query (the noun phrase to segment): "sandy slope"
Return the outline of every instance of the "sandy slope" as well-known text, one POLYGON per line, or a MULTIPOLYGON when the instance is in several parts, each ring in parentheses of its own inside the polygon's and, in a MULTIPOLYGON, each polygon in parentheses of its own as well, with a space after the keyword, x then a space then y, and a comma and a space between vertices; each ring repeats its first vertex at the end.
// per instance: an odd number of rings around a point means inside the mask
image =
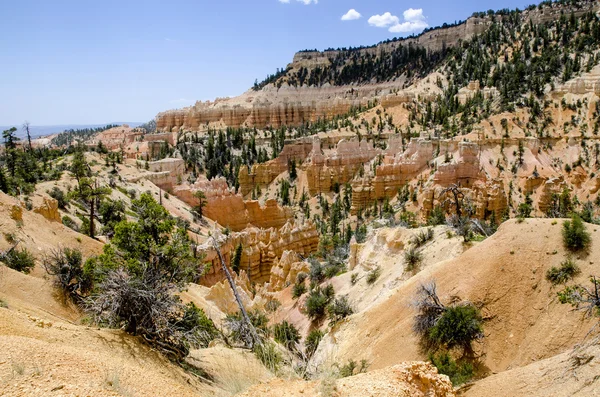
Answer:
MULTIPOLYGON (((404 361, 426 358, 418 351, 417 340, 411 330, 414 312, 411 305, 415 291, 420 283, 436 279, 439 294, 445 303, 455 299, 468 300, 482 305, 486 320, 484 341, 478 349, 483 353, 482 361, 493 373, 520 366, 564 352, 581 340, 592 326, 592 322, 571 311, 570 307, 557 303, 556 290, 545 279, 545 273, 551 266, 559 264, 566 256, 561 240, 561 224, 546 219, 528 219, 520 224, 513 220, 502 225, 497 234, 452 260, 438 263, 424 270, 399 287, 389 298, 367 311, 354 316, 327 337, 317 353, 319 359, 326 362, 367 359, 375 370, 404 361)), ((588 258, 578 260, 582 273, 577 280, 585 282, 589 274, 596 273, 600 262, 600 244, 595 243, 588 258)), ((597 243, 600 233, 596 227, 587 225, 597 243)))
POLYGON ((460 391, 459 395, 465 397, 524 396, 539 397, 600 396, 600 347, 597 340, 593 344, 584 346, 547 359, 536 362, 524 367, 518 368, 491 376, 475 383, 471 386, 460 391))

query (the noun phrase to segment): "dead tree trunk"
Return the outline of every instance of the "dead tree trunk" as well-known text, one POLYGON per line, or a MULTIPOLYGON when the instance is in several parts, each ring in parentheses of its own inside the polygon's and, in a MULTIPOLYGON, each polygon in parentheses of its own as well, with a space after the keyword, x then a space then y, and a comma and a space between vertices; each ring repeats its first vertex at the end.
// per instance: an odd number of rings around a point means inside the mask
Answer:
POLYGON ((249 347, 251 348, 258 344, 258 346, 262 342, 250 320, 248 315, 245 309, 232 276, 228 269, 216 240, 213 235, 212 239, 214 247, 221 263, 222 269, 225 274, 233 293, 239 308, 242 315, 242 318, 249 332, 250 336, 252 340, 249 347))

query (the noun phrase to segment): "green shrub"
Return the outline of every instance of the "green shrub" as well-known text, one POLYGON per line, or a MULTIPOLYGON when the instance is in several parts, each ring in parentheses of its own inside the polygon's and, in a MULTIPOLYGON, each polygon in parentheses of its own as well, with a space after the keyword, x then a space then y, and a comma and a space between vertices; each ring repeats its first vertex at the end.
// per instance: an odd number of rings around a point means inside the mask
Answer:
POLYGON ((316 329, 311 331, 306 338, 304 343, 306 356, 310 358, 314 353, 317 350, 318 346, 324 335, 322 331, 316 329))
POLYGON ((438 347, 443 347, 450 349, 457 347, 461 348, 466 351, 471 350, 471 343, 475 340, 483 337, 483 319, 478 309, 471 304, 464 304, 447 307, 441 316, 429 332, 429 336, 432 342, 438 347))
POLYGON ((190 339, 197 341, 194 348, 207 348, 210 342, 215 339, 220 335, 213 321, 207 317, 204 311, 196 306, 192 301, 186 305, 182 318, 173 325, 183 332, 188 333, 194 333, 195 337, 190 339))
POLYGON ((464 361, 457 363, 447 352, 443 352, 437 355, 431 354, 428 358, 437 369, 439 373, 442 374, 447 375, 454 386, 458 386, 467 382, 474 376, 474 368, 471 363, 464 361))
POLYGON ((335 293, 332 285, 330 284, 323 288, 317 287, 310 291, 305 303, 305 307, 307 316, 312 320, 316 320, 322 318, 325 314, 326 309, 327 305, 331 302, 333 298, 335 293))
POLYGON ((381 274, 381 268, 382 267, 378 266, 377 267, 368 272, 366 280, 368 285, 371 285, 375 283, 380 276, 381 274))
POLYGON ((292 324, 284 320, 280 323, 274 325, 273 330, 273 334, 275 341, 281 344, 290 350, 294 350, 296 343, 300 342, 300 335, 296 327, 292 324))
POLYGON ((253 350, 256 356, 263 364, 267 368, 274 373, 277 372, 282 361, 281 355, 277 348, 273 343, 267 341, 262 343, 254 345, 253 350))
POLYGON ((409 249, 405 250, 404 257, 406 264, 406 270, 411 271, 415 270, 421 262, 423 258, 422 254, 418 251, 418 249, 414 247, 410 247, 409 249))
POLYGON ((72 218, 66 215, 64 217, 63 215, 62 221, 63 225, 64 225, 75 231, 79 231, 78 225, 76 223, 72 218))
POLYGON ((56 200, 57 200, 59 208, 64 209, 68 206, 69 202, 67 195, 59 188, 55 186, 51 190, 47 192, 49 196, 56 200))
POLYGON ((280 301, 274 298, 270 299, 269 299, 265 305, 265 310, 272 313, 276 312, 278 308, 282 305, 280 301))
POLYGON ((35 264, 35 257, 25 248, 21 249, 15 248, 7 252, 7 253, 0 255, 0 260, 4 263, 10 268, 17 271, 27 274, 34 268, 35 264))
MULTIPOLYGON (((237 312, 232 314, 227 314, 224 321, 225 325, 229 330, 231 339, 237 342, 245 342, 248 338, 248 334, 249 330, 243 321, 241 312, 237 312)), ((247 313, 251 323, 259 334, 267 337, 270 333, 268 325, 268 317, 257 309, 247 313)))
POLYGON ((563 223, 562 235, 565 248, 573 252, 575 252, 588 249, 591 242, 591 237, 585 228, 585 226, 581 219, 578 215, 573 215, 572 219, 563 223))
POLYGON ((5 240, 10 244, 12 245, 16 244, 18 240, 15 233, 4 233, 5 240))
POLYGON ((358 279, 358 273, 353 273, 351 276, 351 284, 354 285, 357 283, 358 279))
POLYGON ((346 296, 342 296, 342 297, 334 299, 334 301, 328 305, 327 310, 329 320, 330 324, 334 324, 349 316, 353 314, 354 312, 346 296))
POLYGON ((430 216, 428 220, 428 224, 433 226, 442 225, 446 223, 446 219, 445 214, 443 209, 439 205, 434 207, 434 208, 430 214, 430 216))
POLYGON ((338 366, 338 376, 341 378, 349 377, 358 374, 366 372, 369 366, 368 360, 362 359, 360 364, 353 360, 349 360, 346 365, 338 366))
POLYGON ((42 264, 49 275, 54 277, 54 284, 65 296, 70 298, 76 302, 80 302, 84 298, 91 288, 94 281, 100 281, 102 270, 93 267, 94 260, 89 260, 84 268, 82 252, 78 249, 62 248, 56 248, 45 254, 42 264))
POLYGON ((334 277, 346 271, 346 268, 345 263, 341 262, 330 262, 325 266, 324 267, 323 273, 325 277, 325 278, 329 279, 334 277))
POLYGON ((293 299, 297 299, 301 297, 305 292, 306 294, 307 289, 304 283, 295 283, 292 290, 292 295, 293 299))
POLYGON ((559 284, 563 284, 565 283, 580 273, 580 270, 576 263, 570 258, 569 258, 561 263, 560 267, 553 267, 549 269, 546 275, 546 279, 554 285, 559 284))
POLYGON ((356 230, 355 231, 355 236, 356 242, 360 244, 365 242, 366 241, 367 233, 367 228, 365 224, 363 223, 362 225, 358 226, 356 230))
POLYGON ((412 242, 415 248, 418 248, 424 245, 428 242, 432 240, 434 236, 434 231, 432 228, 428 228, 428 229, 418 232, 413 236, 412 242))
POLYGON ((324 268, 322 264, 317 260, 313 258, 311 258, 310 260, 309 258, 310 267, 310 271, 309 273, 311 282, 317 284, 322 283, 325 279, 324 268))

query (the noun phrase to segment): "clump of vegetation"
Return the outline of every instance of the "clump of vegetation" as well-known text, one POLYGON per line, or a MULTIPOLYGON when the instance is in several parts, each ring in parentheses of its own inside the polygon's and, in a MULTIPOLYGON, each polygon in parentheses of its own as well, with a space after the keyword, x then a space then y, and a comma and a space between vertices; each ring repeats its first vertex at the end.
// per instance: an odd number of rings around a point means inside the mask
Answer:
POLYGON ((203 309, 198 308, 192 301, 185 306, 183 313, 183 316, 174 323, 174 327, 184 330, 193 334, 193 338, 189 338, 194 341, 193 347, 198 348, 207 348, 210 342, 220 336, 220 333, 213 322, 205 313, 203 309))
POLYGON ((292 324, 284 320, 280 323, 274 325, 273 330, 273 334, 275 341, 276 341, 284 346, 289 350, 294 350, 297 344, 300 340, 300 336, 299 332, 296 327, 292 324))
POLYGON ((361 244, 365 242, 366 241, 367 233, 367 227, 364 223, 357 227, 357 228, 355 232, 355 238, 357 243, 361 244))
POLYGON ((406 250, 405 249, 404 258, 406 265, 406 270, 411 271, 415 270, 421 262, 423 258, 423 256, 419 250, 415 247, 411 247, 406 250))
POLYGON ((546 279, 554 285, 560 284, 564 284, 573 278, 581 272, 575 261, 569 258, 561 263, 559 267, 554 266, 546 272, 546 279))
POLYGON ((354 311, 348 300, 347 296, 342 296, 342 297, 334 299, 334 301, 328 305, 327 310, 328 315, 330 324, 334 324, 353 314, 354 311))
POLYGON ((17 271, 27 274, 35 267, 35 259, 33 255, 25 248, 19 249, 15 246, 4 253, 0 253, 0 261, 10 268, 17 271))
POLYGON ((558 293, 559 301, 563 304, 570 304, 577 310, 582 311, 589 317, 596 316, 600 316, 600 280, 595 276, 590 277, 591 287, 581 285, 569 286, 562 291, 558 293))
POLYGON ((318 260, 314 258, 309 259, 310 266, 309 275, 311 283, 315 285, 319 284, 325 280, 324 268, 322 264, 318 260))
POLYGON ((572 252, 584 251, 588 249, 591 243, 591 237, 580 217, 577 215, 573 215, 571 219, 564 222, 562 231, 563 241, 565 248, 572 252))
POLYGON ((76 302, 81 302, 92 287, 93 275, 84 270, 82 255, 81 250, 66 248, 59 248, 50 251, 50 253, 46 254, 42 262, 45 269, 48 274, 54 277, 54 284, 65 296, 76 302))
POLYGON ((473 304, 466 302, 450 306, 443 305, 437 294, 435 282, 420 286, 417 292, 417 297, 415 305, 418 311, 413 326, 413 331, 420 337, 422 346, 427 350, 434 351, 441 349, 449 350, 455 348, 459 348, 468 353, 472 352, 472 342, 483 337, 483 319, 479 311, 473 304))
POLYGON ((63 225, 75 231, 79 231, 79 229, 75 221, 70 217, 66 215, 64 217, 63 215, 62 221, 63 225))
POLYGON ((434 231, 431 227, 416 233, 413 238, 412 240, 412 244, 413 244, 415 248, 419 248, 426 244, 428 242, 432 240, 434 236, 434 231))
POLYGON ((311 290, 309 293, 305 303, 305 308, 307 316, 312 320, 319 320, 325 315, 326 309, 329 303, 333 300, 335 293, 332 285, 328 284, 326 287, 322 287, 318 286, 311 290))
POLYGON ((368 360, 362 359, 360 363, 356 362, 357 361, 351 359, 345 364, 341 366, 337 365, 338 369, 338 377, 343 378, 367 372, 369 365, 368 360))
MULTIPOLYGON (((199 261, 193 255, 188 234, 182 229, 175 229, 176 221, 153 197, 149 191, 132 201, 132 210, 138 221, 122 220, 114 226, 114 235, 110 243, 104 246, 103 254, 87 260, 84 266, 81 282, 76 284, 83 285, 89 280, 91 285, 87 294, 81 287, 74 287, 68 275, 64 275, 60 263, 66 260, 72 264, 68 270, 81 275, 78 255, 69 255, 64 251, 49 261, 49 273, 54 274, 60 284, 77 295, 83 295, 81 301, 95 323, 120 328, 131 334, 141 336, 143 340, 170 358, 178 362, 189 353, 190 348, 206 344, 206 321, 203 315, 193 307, 183 305, 178 295, 196 276, 199 261)), ((207 332, 211 337, 215 333, 207 332)))
POLYGON ((368 272, 366 279, 367 284, 370 285, 374 284, 380 276, 381 274, 381 268, 382 267, 378 266, 368 272))
POLYGON ((297 299, 303 295, 307 290, 305 283, 305 281, 308 277, 307 273, 301 272, 296 276, 296 281, 293 287, 292 292, 292 298, 297 299))
POLYGON ((272 373, 277 373, 283 360, 281 354, 277 348, 272 342, 266 341, 267 342, 259 343, 255 344, 252 349, 256 356, 266 368, 268 368, 272 373))
POLYGON ((315 329, 309 333, 305 340, 304 344, 305 348, 305 353, 308 358, 312 357, 324 335, 323 332, 318 329, 315 329))
MULTIPOLYGON (((247 346, 252 346, 252 343, 248 341, 251 336, 247 326, 243 319, 242 313, 239 311, 232 314, 228 314, 225 318, 224 323, 226 328, 230 331, 229 338, 235 342, 243 343, 247 346)), ((248 315, 250 322, 260 336, 266 337, 270 335, 270 331, 268 325, 268 318, 264 313, 257 309, 248 312, 248 315)))
POLYGON ((435 345, 450 349, 457 347, 465 351, 470 351, 472 342, 483 337, 483 319, 478 309, 470 303, 448 306, 436 323, 430 330, 428 336, 435 345))
POLYGON ((469 361, 464 360, 456 362, 448 352, 442 352, 438 354, 430 354, 429 359, 433 365, 437 368, 439 373, 442 374, 447 375, 454 386, 458 386, 463 384, 470 380, 475 374, 474 366, 469 361))
POLYGON ((55 186, 51 190, 47 192, 49 196, 56 200, 59 208, 64 210, 69 204, 69 200, 66 194, 59 188, 55 186))
POLYGON ((282 305, 280 301, 274 298, 270 299, 269 299, 265 305, 265 308, 267 312, 271 312, 272 313, 276 312, 278 308, 282 305))

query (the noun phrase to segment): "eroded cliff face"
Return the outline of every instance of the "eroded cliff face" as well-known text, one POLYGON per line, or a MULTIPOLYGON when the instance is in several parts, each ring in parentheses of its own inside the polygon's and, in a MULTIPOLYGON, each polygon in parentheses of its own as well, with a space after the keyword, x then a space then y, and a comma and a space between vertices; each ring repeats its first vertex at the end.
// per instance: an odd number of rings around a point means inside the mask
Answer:
POLYGON ((342 139, 337 145, 335 149, 326 153, 322 152, 320 140, 315 139, 313 148, 307 160, 305 167, 309 191, 311 195, 330 192, 335 184, 342 185, 352 180, 356 174, 365 164, 369 162, 381 153, 381 150, 374 148, 372 143, 365 140, 360 141, 354 140, 346 140, 342 139))
POLYGON ((225 179, 221 177, 210 180, 201 177, 193 184, 183 184, 174 188, 174 194, 180 199, 193 207, 198 205, 199 201, 195 195, 199 190, 205 194, 206 200, 203 210, 203 215, 225 227, 229 228, 234 231, 241 231, 247 227, 272 228, 280 228, 289 220, 293 218, 293 209, 280 207, 275 199, 266 200, 264 207, 257 200, 245 201, 241 194, 237 194, 229 188, 225 179))
MULTIPOLYGON (((283 268, 287 267, 279 262, 282 256, 286 256, 286 264, 293 259, 288 251, 292 251, 296 254, 306 256, 318 249, 319 236, 313 221, 298 222, 290 221, 280 228, 271 228, 261 229, 252 227, 239 232, 232 233, 228 236, 220 235, 216 237, 225 262, 229 265, 237 247, 242 245, 242 254, 240 264, 240 268, 246 272, 251 282, 261 283, 268 282, 271 278, 272 268, 277 265, 283 268)), ((198 252, 204 256, 203 262, 211 264, 208 272, 202 277, 201 282, 206 285, 211 285, 224 279, 220 261, 211 241, 198 247, 198 252)), ((284 281, 289 275, 289 270, 280 272, 284 281)))
MULTIPOLYGON (((158 131, 170 132, 183 130, 190 131, 204 131, 211 127, 240 127, 244 126, 262 128, 269 126, 276 128, 283 126, 298 126, 304 123, 346 114, 353 108, 366 105, 375 98, 386 107, 426 98, 427 94, 416 92, 405 87, 407 79, 403 77, 386 82, 347 86, 332 86, 328 84, 319 87, 303 85, 297 88, 288 84, 285 75, 275 85, 270 84, 259 91, 249 91, 236 98, 221 98, 211 102, 198 102, 191 107, 159 113, 156 118, 158 131)), ((377 57, 384 53, 389 53, 401 46, 415 46, 425 48, 430 54, 456 45, 486 31, 493 21, 490 16, 469 18, 461 25, 433 29, 415 37, 388 42, 357 50, 362 56, 367 55, 377 57)), ((520 16, 524 22, 542 23, 555 20, 563 13, 568 15, 572 12, 579 16, 591 10, 598 10, 597 2, 587 1, 578 6, 554 4, 550 7, 523 11, 520 16)), ((324 52, 314 51, 306 51, 297 53, 287 68, 290 73, 294 73, 303 68, 309 71, 319 68, 328 68, 343 51, 333 50, 324 52)), ((480 89, 474 81, 459 94, 459 101, 463 102, 480 89)), ((599 91, 600 87, 595 81, 590 82, 579 82, 571 89, 577 91, 586 90, 599 91)), ((484 97, 491 97, 497 95, 497 91, 484 89, 484 97)))
POLYGON ((278 157, 263 164, 254 164, 250 171, 246 165, 241 167, 238 176, 239 179, 240 193, 244 196, 248 195, 257 185, 263 188, 270 184, 278 176, 282 173, 288 171, 289 161, 295 161, 298 167, 304 162, 314 146, 312 138, 304 138, 298 140, 287 142, 278 157))

